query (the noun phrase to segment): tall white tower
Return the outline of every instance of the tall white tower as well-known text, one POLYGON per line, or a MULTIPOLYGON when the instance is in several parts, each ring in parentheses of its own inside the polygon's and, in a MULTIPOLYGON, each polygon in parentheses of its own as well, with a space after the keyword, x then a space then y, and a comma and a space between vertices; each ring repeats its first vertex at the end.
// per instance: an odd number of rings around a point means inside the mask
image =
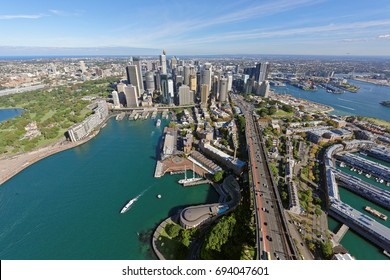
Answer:
POLYGON ((162 74, 167 74, 167 67, 166 58, 166 54, 165 50, 163 50, 163 54, 160 55, 160 62, 162 74))

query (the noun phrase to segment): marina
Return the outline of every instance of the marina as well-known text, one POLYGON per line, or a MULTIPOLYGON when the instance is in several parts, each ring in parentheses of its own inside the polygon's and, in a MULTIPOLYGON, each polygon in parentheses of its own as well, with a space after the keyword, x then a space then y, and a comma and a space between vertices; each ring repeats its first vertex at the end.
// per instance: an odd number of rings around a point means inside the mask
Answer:
POLYGON ((378 179, 378 182, 384 183, 385 182, 390 182, 390 168, 386 166, 380 164, 366 159, 350 153, 346 153, 346 154, 336 156, 337 159, 344 162, 348 165, 352 167, 354 169, 361 170, 367 173, 368 174, 370 174, 378 179))

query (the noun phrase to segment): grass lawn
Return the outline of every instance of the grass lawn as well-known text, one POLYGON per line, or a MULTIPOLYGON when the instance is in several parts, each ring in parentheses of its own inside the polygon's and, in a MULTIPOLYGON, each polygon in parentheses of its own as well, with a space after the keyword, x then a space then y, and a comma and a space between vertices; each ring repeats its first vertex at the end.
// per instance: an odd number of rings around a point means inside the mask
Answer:
POLYGON ((276 112, 276 113, 271 116, 274 117, 290 117, 294 115, 294 113, 292 112, 287 112, 280 109, 276 112))
POLYGON ((167 260, 173 260, 186 259, 187 255, 188 248, 185 247, 179 240, 171 238, 163 228, 160 232, 160 235, 156 243, 157 248, 163 255, 167 260))

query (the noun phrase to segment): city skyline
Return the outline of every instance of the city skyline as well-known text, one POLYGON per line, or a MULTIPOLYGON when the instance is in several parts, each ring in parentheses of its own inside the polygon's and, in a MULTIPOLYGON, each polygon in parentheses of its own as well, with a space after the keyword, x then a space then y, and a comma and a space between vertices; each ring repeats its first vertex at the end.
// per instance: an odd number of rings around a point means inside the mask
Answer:
POLYGON ((0 41, 0 55, 107 55, 143 54, 156 55, 161 53, 161 49, 166 49, 168 55, 245 54, 340 55, 372 55, 385 56, 390 55, 390 20, 388 16, 390 9, 390 4, 383 0, 373 2, 357 1, 351 5, 349 1, 319 0, 235 1, 234 3, 223 1, 213 1, 212 5, 206 1, 162 1, 149 3, 118 1, 113 6, 111 2, 101 2, 97 5, 76 1, 37 1, 35 5, 28 5, 27 1, 18 0, 3 4, 0 14, 0 31, 3 35, 0 41))

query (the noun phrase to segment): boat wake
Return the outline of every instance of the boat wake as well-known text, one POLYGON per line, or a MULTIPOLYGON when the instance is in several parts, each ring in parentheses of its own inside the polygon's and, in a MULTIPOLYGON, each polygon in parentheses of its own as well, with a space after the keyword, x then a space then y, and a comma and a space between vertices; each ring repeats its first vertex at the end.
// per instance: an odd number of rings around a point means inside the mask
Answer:
POLYGON ((345 106, 340 105, 336 105, 336 106, 344 108, 350 110, 354 111, 356 109, 352 108, 345 106))
POLYGON ((352 103, 359 104, 364 104, 360 102, 359 102, 346 99, 340 98, 336 98, 339 100, 340 100, 352 103))
POLYGON ((136 196, 126 203, 126 205, 122 208, 120 212, 121 214, 127 212, 138 199, 148 190, 153 186, 149 186, 149 187, 136 196))

